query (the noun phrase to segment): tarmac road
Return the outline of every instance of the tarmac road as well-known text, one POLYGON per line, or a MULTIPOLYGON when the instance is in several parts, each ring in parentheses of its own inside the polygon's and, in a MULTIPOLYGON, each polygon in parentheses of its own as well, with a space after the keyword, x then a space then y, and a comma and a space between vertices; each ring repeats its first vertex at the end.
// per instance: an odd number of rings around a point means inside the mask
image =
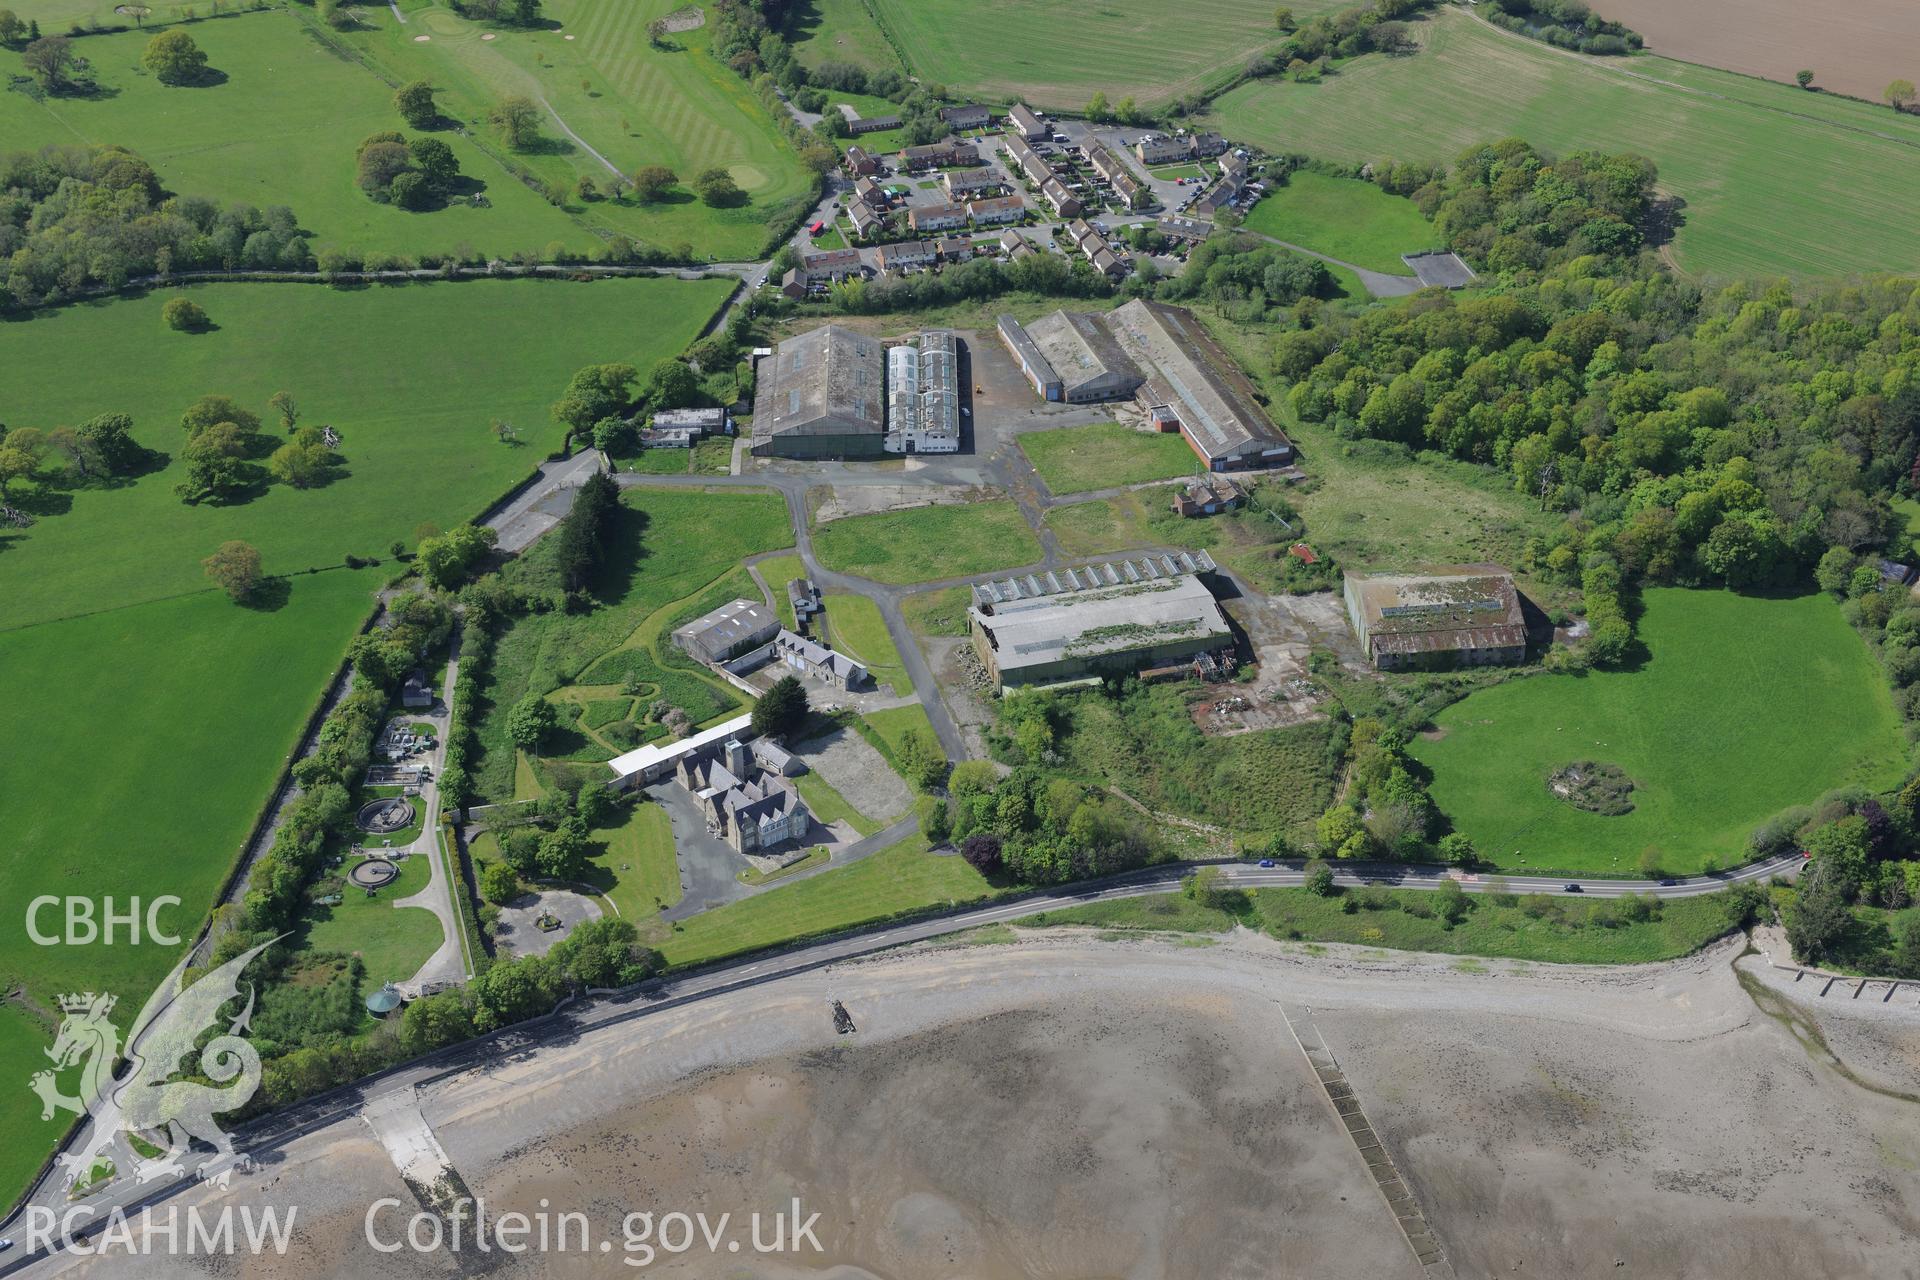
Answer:
MULTIPOLYGON (((575 1002, 555 1013, 449 1049, 297 1104, 242 1127, 233 1134, 238 1149, 251 1154, 270 1150, 300 1135, 356 1114, 371 1100, 554 1043, 729 992, 754 987, 853 958, 986 925, 1011 922, 1059 908, 1174 891, 1198 863, 1178 863, 890 925, 756 955, 575 1002)), ((1717 876, 1680 878, 1671 884, 1642 880, 1596 881, 1585 887, 1586 896, 1611 898, 1638 891, 1664 898, 1700 896, 1740 883, 1797 874, 1801 859, 1790 856, 1756 863, 1717 876)), ((1451 874, 1467 892, 1486 892, 1489 879, 1428 865, 1354 864, 1336 869, 1336 883, 1352 887, 1375 885, 1430 889, 1451 874)), ((192 1180, 176 1180, 149 1189, 123 1184, 94 1200, 92 1225, 74 1224, 73 1237, 82 1239, 101 1226, 112 1208, 129 1214, 164 1201, 193 1185, 192 1180)), ((1243 889, 1299 886, 1305 880, 1304 863, 1289 862, 1268 869, 1243 863, 1219 863, 1224 886, 1243 889)), ((21 1210, 0 1227, 17 1241, 18 1253, 0 1257, 0 1277, 22 1272, 45 1255, 27 1251, 21 1210)), ((71 1209, 57 1172, 41 1180, 29 1202, 62 1214, 71 1209)), ((1566 894, 1565 879, 1506 875, 1505 888, 1518 893, 1566 894)))

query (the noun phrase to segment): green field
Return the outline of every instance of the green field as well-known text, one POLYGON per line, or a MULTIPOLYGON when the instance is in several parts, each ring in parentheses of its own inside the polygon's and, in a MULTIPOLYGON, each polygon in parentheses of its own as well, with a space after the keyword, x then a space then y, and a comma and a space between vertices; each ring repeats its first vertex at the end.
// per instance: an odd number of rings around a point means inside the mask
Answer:
POLYGON ((1463 148, 1515 134, 1558 154, 1588 148, 1638 151, 1658 163, 1662 190, 1686 201, 1673 253, 1680 267, 1694 273, 1829 276, 1920 267, 1920 240, 1913 235, 1913 209, 1920 204, 1920 120, 1871 106, 1653 57, 1585 59, 1500 31, 1459 10, 1443 8, 1415 27, 1427 44, 1415 57, 1360 57, 1316 86, 1269 80, 1238 87, 1215 101, 1210 122, 1229 134, 1277 151, 1296 151, 1349 164, 1389 158, 1445 164, 1463 148))
POLYGON ((622 811, 617 825, 593 831, 591 868, 585 879, 611 902, 622 917, 642 926, 660 910, 677 904, 682 894, 670 823, 665 810, 653 802, 639 802, 622 811))
POLYGON ((756 563, 755 568, 773 596, 775 612, 788 629, 797 629, 790 598, 787 593, 787 584, 795 579, 807 576, 804 564, 798 555, 772 556, 756 563))
POLYGON ((671 964, 689 965, 767 947, 790 939, 872 923, 915 908, 971 902, 993 892, 983 877, 959 857, 929 854, 924 839, 916 837, 844 868, 828 872, 697 915, 680 924, 658 945, 671 964))
POLYGON ((831 61, 855 64, 867 70, 900 70, 899 60, 869 13, 863 0, 804 0, 790 7, 786 30, 796 57, 811 70, 831 61))
MULTIPOLYGON (((347 885, 340 906, 311 906, 301 944, 306 950, 360 955, 366 968, 364 991, 369 994, 388 981, 403 982, 411 978, 444 942, 444 932, 433 911, 417 906, 401 908, 395 904, 426 889, 432 874, 428 854, 421 854, 396 862, 401 874, 373 897, 347 885)), ((350 858, 342 873, 356 861, 350 858)))
MULTIPOLYGON (((1080 110, 1097 90, 1116 102, 1132 94, 1143 104, 1158 104, 1230 78, 1237 68, 1278 39, 1273 6, 1252 0, 1199 0, 1176 7, 1145 0, 1119 0, 1065 11, 1037 0, 872 0, 873 7, 912 71, 926 81, 999 102, 1023 100, 1037 107, 1080 110)), ((1303 19, 1341 6, 1323 0, 1290 6, 1303 19)))
POLYGON ((180 291, 206 308, 219 328, 207 334, 170 333, 159 320, 162 303, 176 292, 42 312, 0 327, 6 367, 48 372, 9 384, 4 414, 10 425, 50 427, 109 411, 132 414, 141 444, 169 453, 180 446, 179 414, 202 393, 228 394, 268 419, 272 393, 288 389, 300 404, 304 422, 333 424, 342 435, 346 475, 323 488, 300 491, 277 485, 243 506, 185 506, 170 492, 185 470, 182 460, 122 488, 75 491, 71 508, 24 531, 0 532, 0 585, 8 627, 207 588, 199 561, 225 538, 242 538, 259 547, 269 573, 340 563, 345 554, 378 555, 426 521, 446 527, 473 516, 526 475, 559 439, 547 408, 577 367, 595 360, 628 360, 643 369, 684 347, 728 293, 726 281, 482 281, 340 290, 308 285, 221 284, 180 291), (496 416, 519 426, 522 446, 502 446, 487 430, 496 416), (74 352, 113 353, 76 368, 74 352))
POLYGON ((1638 632, 1650 655, 1641 670, 1521 678, 1472 695, 1436 716, 1438 739, 1416 738, 1410 752, 1433 772, 1432 795, 1444 813, 1473 840, 1482 857, 1511 870, 1633 875, 1637 858, 1648 846, 1659 850, 1661 868, 1673 874, 1697 872, 1710 857, 1724 867, 1745 860, 1748 834, 1766 816, 1846 783, 1881 789, 1898 784, 1909 754, 1883 676, 1831 601, 1821 596, 1765 600, 1712 591, 1648 590, 1638 632), (1616 764, 1635 781, 1633 812, 1615 817, 1584 812, 1556 798, 1546 787, 1549 772, 1579 759, 1616 764))
POLYGON ((413 10, 403 25, 383 6, 358 11, 370 29, 347 38, 392 80, 428 79, 438 88, 442 112, 489 138, 484 118, 496 99, 517 93, 548 107, 541 148, 511 157, 541 179, 571 188, 583 174, 603 183, 615 177, 594 151, 625 176, 648 164, 664 164, 686 181, 708 167, 727 167, 751 202, 735 209, 712 209, 684 190, 657 204, 568 201, 577 218, 599 228, 662 246, 688 245, 699 255, 729 260, 756 257, 767 247, 770 219, 796 217, 811 192, 807 173, 748 84, 709 54, 710 27, 673 34, 664 50, 649 46, 646 24, 683 6, 676 0, 544 0, 543 13, 554 28, 485 27, 436 4, 413 10))
POLYGON ((1042 559, 1042 550, 1013 501, 1003 499, 952 505, 938 505, 843 518, 815 526, 813 539, 818 560, 823 567, 885 583, 903 584, 966 576, 1030 564, 1042 559))
MULTIPOLYGON (((47 512, 33 527, 0 535, 0 703, 26 730, 0 758, 8 841, 0 888, 9 901, 109 884, 117 894, 178 894, 181 932, 201 919, 307 717, 394 566, 354 573, 336 567, 347 553, 380 557, 424 521, 447 526, 476 514, 528 473, 557 437, 545 406, 582 362, 629 357, 644 366, 684 345, 726 293, 726 284, 623 281, 594 284, 485 282, 348 290, 289 285, 216 285, 191 290, 220 327, 207 335, 171 334, 159 323, 160 295, 63 308, 0 326, 6 368, 37 372, 7 383, 7 422, 49 427, 108 411, 127 411, 148 448, 177 450, 179 413, 200 393, 227 392, 266 415, 275 389, 292 391, 310 422, 333 423, 343 436, 344 475, 322 489, 274 488, 244 505, 186 507, 171 492, 179 463, 113 488, 14 492, 47 512), (238 608, 207 583, 198 561, 229 537, 259 546, 268 572, 293 575, 263 609, 238 608), (493 415, 520 423, 526 447, 502 447, 486 430, 493 415)), ((174 958, 158 947, 65 950, 31 947, 18 929, 0 938, 0 973, 43 1003, 78 980, 120 992, 129 1018, 174 958)), ((0 1112, 11 1133, 27 1109, 8 1101, 0 1112)))
POLYGON ((1113 422, 1093 425, 1024 433, 1017 437, 1018 444, 1048 489, 1056 495, 1102 489, 1191 475, 1203 467, 1181 434, 1138 431, 1113 422))
POLYGON ((1246 228, 1325 254, 1366 269, 1397 275, 1410 274, 1400 255, 1441 247, 1435 228, 1411 201, 1391 194, 1369 182, 1300 169, 1290 174, 1283 185, 1276 186, 1251 209, 1244 224, 1246 228))
POLYGON ((1018 923, 1024 926, 1086 925, 1112 929, 1221 933, 1241 923, 1282 939, 1559 963, 1616 964, 1645 963, 1688 955, 1734 928, 1726 902, 1712 895, 1660 903, 1655 919, 1601 924, 1590 919, 1597 906, 1604 916, 1615 912, 1614 904, 1550 902, 1545 910, 1530 911, 1520 904, 1499 905, 1483 895, 1467 896, 1468 915, 1450 929, 1431 913, 1432 892, 1410 890, 1346 890, 1325 899, 1301 889, 1265 890, 1244 894, 1245 909, 1226 910, 1203 906, 1181 895, 1160 895, 1098 903, 1046 913, 1018 923), (1350 915, 1342 908, 1347 897, 1368 905, 1350 915))
POLYGON ((834 592, 824 597, 831 646, 864 663, 877 684, 889 685, 898 696, 912 695, 914 689, 878 607, 868 597, 834 592))
POLYGON ((405 127, 391 106, 392 88, 364 68, 327 50, 296 17, 282 12, 263 12, 198 23, 187 28, 225 80, 205 87, 165 87, 138 65, 149 35, 137 32, 87 38, 77 46, 109 92, 94 96, 48 98, 37 104, 23 93, 0 93, 0 134, 6 148, 87 142, 122 144, 148 159, 170 192, 293 209, 316 248, 415 255, 470 246, 487 255, 542 253, 551 242, 584 252, 599 243, 589 230, 521 183, 472 140, 447 130, 438 135, 454 149, 464 175, 477 181, 491 207, 458 204, 436 211, 410 212, 371 200, 354 185, 356 144, 369 133, 405 127))
POLYGON ((932 728, 924 707, 917 703, 909 705, 868 712, 861 717, 897 760, 900 749, 908 734, 918 732, 933 740, 932 728))

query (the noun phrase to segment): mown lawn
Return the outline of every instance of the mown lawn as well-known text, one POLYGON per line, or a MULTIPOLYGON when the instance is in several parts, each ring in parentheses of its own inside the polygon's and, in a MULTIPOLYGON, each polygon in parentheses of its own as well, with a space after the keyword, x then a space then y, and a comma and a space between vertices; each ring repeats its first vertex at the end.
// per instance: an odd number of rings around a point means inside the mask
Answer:
POLYGON ((813 536, 816 555, 824 567, 893 585, 970 575, 1035 563, 1042 557, 1041 547, 1011 500, 992 500, 954 505, 939 505, 843 518, 815 526, 813 536))
POLYGON ((384 7, 368 7, 360 14, 367 29, 347 39, 397 81, 424 78, 437 85, 443 112, 494 144, 485 118, 498 98, 521 94, 547 106, 539 147, 509 156, 511 162, 568 191, 567 210, 580 222, 668 248, 685 245, 698 256, 740 261, 766 252, 770 222, 796 217, 811 193, 808 175, 748 83, 710 54, 711 25, 671 35, 664 49, 650 45, 647 24, 683 6, 676 0, 635 0, 617 5, 596 0, 543 0, 541 28, 487 27, 436 4, 410 13, 404 26, 384 7), (685 182, 707 167, 726 167, 749 199, 738 207, 714 209, 683 188, 658 203, 579 199, 573 189, 583 175, 604 186, 616 177, 592 152, 597 152, 625 176, 649 164, 665 164, 685 182))
POLYGON ((1195 474, 1204 468, 1180 433, 1141 432, 1115 423, 1100 424, 1024 433, 1016 440, 1047 488, 1056 495, 1116 487, 1195 474))
POLYGON ((639 926, 652 919, 661 909, 675 905, 682 895, 671 827, 665 810, 658 804, 644 800, 621 811, 618 824, 591 832, 592 861, 586 881, 613 902, 622 917, 639 926))
POLYGON ((774 609, 786 627, 795 629, 796 623, 786 585, 794 579, 807 576, 804 564, 798 555, 772 557, 758 562, 755 567, 774 596, 774 609))
POLYGON ((904 696, 914 692, 914 688, 877 605, 867 597, 843 593, 831 593, 824 597, 828 630, 833 647, 862 662, 878 684, 891 686, 895 694, 904 696))
MULTIPOLYGON (((397 907, 397 902, 425 890, 431 878, 430 854, 421 854, 398 861, 399 876, 372 897, 348 883, 339 906, 310 906, 299 945, 303 950, 360 955, 366 970, 365 992, 371 993, 387 982, 401 982, 411 978, 444 942, 444 931, 435 913, 421 906, 397 907)), ((351 858, 333 874, 342 879, 358 859, 351 858)))
MULTIPOLYGON (((151 162, 170 193, 291 208, 312 236, 313 248, 416 255, 468 246, 493 256, 543 252, 550 243, 585 252, 598 243, 586 226, 544 201, 470 138, 446 129, 435 134, 452 148, 474 192, 484 194, 488 208, 462 203, 416 213, 371 200, 355 186, 356 147, 362 138, 382 130, 408 130, 392 108, 392 86, 316 41, 300 18, 286 12, 268 11, 230 16, 185 27, 224 79, 202 87, 165 87, 138 65, 151 31, 89 37, 76 45, 106 92, 86 97, 49 97, 38 103, 21 93, 0 93, 0 135, 7 149, 85 142, 126 146, 151 162)), ((391 23, 386 8, 361 10, 391 23)))
POLYGON ((871 835, 881 829, 882 824, 861 813, 821 776, 817 772, 809 771, 795 777, 793 781, 813 818, 824 825, 843 820, 862 836, 871 835))
POLYGON ((917 908, 965 903, 991 896, 993 888, 960 857, 928 854, 924 838, 916 837, 856 863, 699 914, 676 926, 659 945, 671 965, 689 965, 764 948, 798 938, 872 923, 917 908))
POLYGON ((1257 203, 1246 218, 1245 227, 1334 257, 1360 267, 1396 275, 1410 274, 1400 255, 1441 247, 1439 234, 1412 202, 1359 179, 1339 178, 1304 169, 1295 171, 1257 203))
POLYGON ((1898 784, 1909 756, 1884 678, 1833 602, 1821 596, 1763 600, 1719 591, 1647 590, 1638 633, 1649 655, 1639 670, 1525 677, 1474 694, 1436 716, 1437 739, 1419 738, 1410 750, 1433 774, 1433 799, 1486 858, 1507 869, 1631 876, 1640 852, 1652 846, 1669 873, 1697 872, 1711 858, 1724 868, 1744 860, 1750 830, 1770 814, 1846 783, 1880 790, 1898 784), (1548 791, 1548 774, 1581 759, 1616 764, 1636 783, 1631 813, 1607 817, 1576 809, 1548 791))
POLYGON ((1344 890, 1324 899, 1302 889, 1263 889, 1236 895, 1232 911, 1203 906, 1177 893, 1097 903, 1045 913, 1018 923, 1024 926, 1088 925, 1114 929, 1219 933, 1244 923, 1281 939, 1562 963, 1621 964, 1653 962, 1691 954, 1735 927, 1727 902, 1715 895, 1659 903, 1651 920, 1625 922, 1614 904, 1543 901, 1499 905, 1484 895, 1467 895, 1467 916, 1450 928, 1433 913, 1434 893, 1414 890, 1344 890), (1349 898, 1362 908, 1350 914, 1343 909, 1349 898), (1595 910, 1612 924, 1595 922, 1595 910))
POLYGON ((1413 57, 1366 55, 1314 86, 1268 79, 1239 86, 1214 101, 1209 124, 1262 146, 1356 164, 1386 158, 1446 165, 1464 148, 1515 135, 1558 155, 1588 148, 1638 152, 1656 161, 1662 188, 1685 202, 1672 252, 1682 268, 1693 273, 1822 277, 1920 267, 1920 242, 1913 236, 1912 211, 1920 201, 1920 120, 1871 106, 1659 58, 1580 59, 1499 29, 1445 6, 1414 26, 1425 47, 1413 57))

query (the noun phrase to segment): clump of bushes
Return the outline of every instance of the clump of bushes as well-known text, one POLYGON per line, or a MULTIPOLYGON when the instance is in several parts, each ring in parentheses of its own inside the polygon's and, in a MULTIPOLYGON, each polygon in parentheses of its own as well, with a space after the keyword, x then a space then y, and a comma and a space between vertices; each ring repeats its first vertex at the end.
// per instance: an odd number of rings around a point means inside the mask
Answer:
POLYGON ((1631 812, 1634 807, 1631 797, 1634 786, 1632 779, 1616 765, 1589 761, 1578 761, 1564 766, 1549 775, 1548 786, 1555 796, 1579 809, 1608 816, 1617 816, 1631 812))

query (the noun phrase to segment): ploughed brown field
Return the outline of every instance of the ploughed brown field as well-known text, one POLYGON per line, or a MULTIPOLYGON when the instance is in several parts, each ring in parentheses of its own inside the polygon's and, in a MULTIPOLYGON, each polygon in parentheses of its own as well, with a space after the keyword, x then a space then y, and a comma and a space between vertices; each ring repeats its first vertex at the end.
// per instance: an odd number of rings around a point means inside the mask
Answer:
POLYGON ((1670 57, 1789 83, 1802 67, 1816 71, 1815 87, 1879 102, 1886 86, 1896 78, 1920 82, 1920 4, 1912 0, 1595 0, 1592 7, 1607 19, 1619 21, 1644 35, 1649 50, 1670 57))

